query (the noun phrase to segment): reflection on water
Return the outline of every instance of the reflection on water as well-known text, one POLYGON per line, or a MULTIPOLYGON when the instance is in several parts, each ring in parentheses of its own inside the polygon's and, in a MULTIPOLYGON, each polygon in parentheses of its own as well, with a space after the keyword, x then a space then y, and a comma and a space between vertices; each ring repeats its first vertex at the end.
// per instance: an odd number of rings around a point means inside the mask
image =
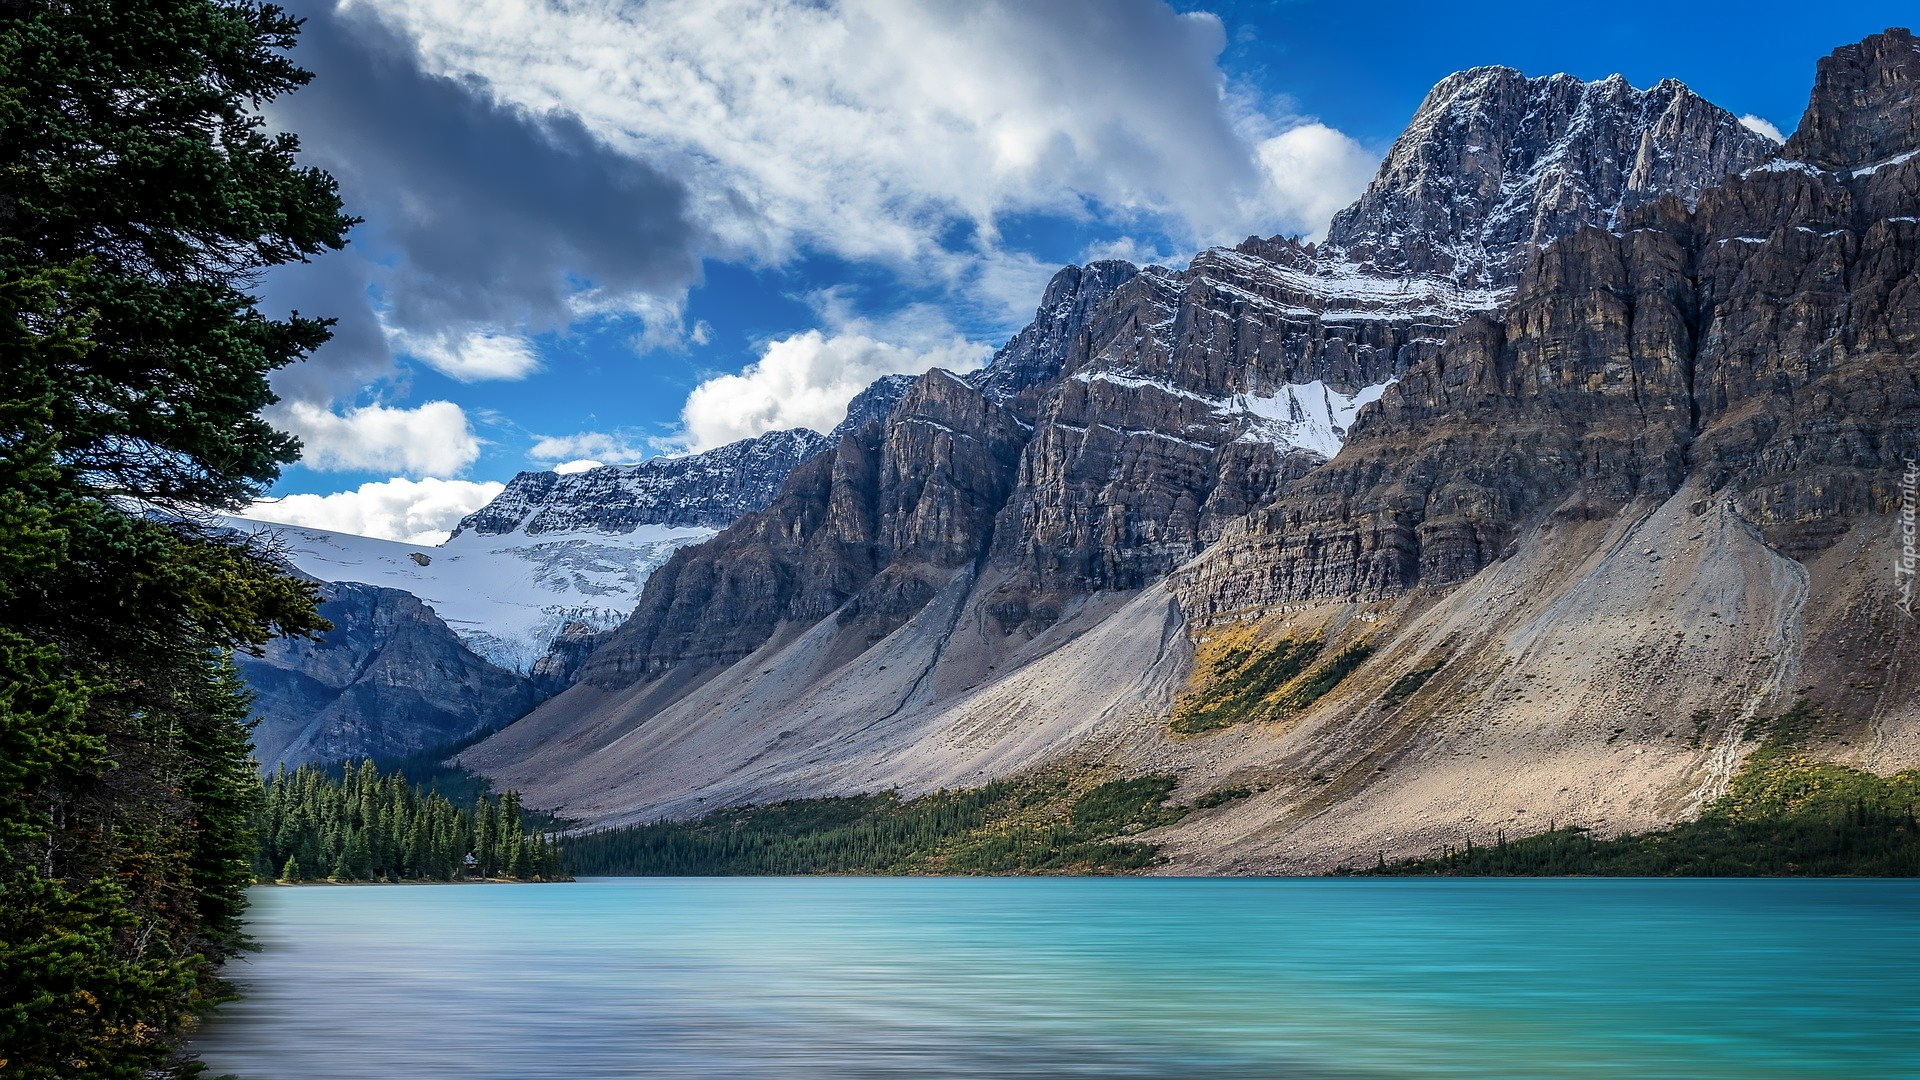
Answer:
POLYGON ((256 1080, 634 1078, 1219 1078, 1707 1078, 1920 1077, 1920 883, 1873 881, 814 879, 606 879, 547 886, 314 887, 257 891, 253 924, 263 950, 234 971, 250 996, 224 1009, 198 1042, 212 1069, 256 1080))

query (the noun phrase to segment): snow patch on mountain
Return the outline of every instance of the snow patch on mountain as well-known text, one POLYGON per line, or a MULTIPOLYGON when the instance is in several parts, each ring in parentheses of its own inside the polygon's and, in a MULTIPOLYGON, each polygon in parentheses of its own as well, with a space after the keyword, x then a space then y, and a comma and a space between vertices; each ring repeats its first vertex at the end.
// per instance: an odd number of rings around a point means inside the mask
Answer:
MULTIPOLYGON (((1351 394, 1339 392, 1320 380, 1279 386, 1270 393, 1242 393, 1224 397, 1208 396, 1176 385, 1162 378, 1103 371, 1073 375, 1074 382, 1103 383, 1134 389, 1149 389, 1209 406, 1215 415, 1244 427, 1237 439, 1270 443, 1287 448, 1309 451, 1330 459, 1338 453, 1361 407, 1378 400, 1395 379, 1363 387, 1351 394)), ((1185 442, 1168 434, 1115 428, 1129 434, 1150 434, 1185 442)))
POLYGON ((568 623, 581 622, 595 629, 612 629, 630 614, 648 576, 681 547, 711 537, 716 530, 700 526, 643 525, 617 535, 591 531, 489 534, 468 531, 432 548, 305 527, 230 518, 227 525, 249 535, 266 534, 274 549, 302 572, 319 580, 355 582, 403 590, 416 596, 435 612, 474 652, 501 667, 526 675, 568 623))
POLYGON ((1378 400, 1394 380, 1365 387, 1350 395, 1338 392, 1318 379, 1307 383, 1286 385, 1269 395, 1240 394, 1223 406, 1221 412, 1243 416, 1249 425, 1239 438, 1248 441, 1261 441, 1317 453, 1329 459, 1338 454, 1361 407, 1378 400))

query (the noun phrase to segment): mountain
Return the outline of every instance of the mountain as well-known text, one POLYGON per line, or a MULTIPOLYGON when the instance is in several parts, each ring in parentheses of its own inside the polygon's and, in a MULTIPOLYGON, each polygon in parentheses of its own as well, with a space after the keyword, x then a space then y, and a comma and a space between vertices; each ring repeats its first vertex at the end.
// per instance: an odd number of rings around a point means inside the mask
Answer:
POLYGON ((255 753, 263 768, 365 755, 404 756, 443 747, 485 728, 504 726, 530 710, 538 698, 531 683, 476 656, 416 598, 399 590, 349 583, 324 584, 320 611, 335 627, 320 640, 276 639, 258 656, 236 655, 237 668, 254 693, 255 753))
MULTIPOLYGON (((320 643, 276 642, 262 658, 239 656, 240 671, 256 695, 256 753, 265 765, 406 753, 447 745, 486 727, 502 726, 569 685, 600 635, 626 619, 648 576, 678 548, 704 540, 743 514, 766 506, 798 463, 830 446, 834 437, 798 429, 771 433, 697 454, 573 473, 521 472, 491 503, 465 518, 441 546, 412 545, 306 527, 228 518, 229 528, 266 536, 277 556, 325 586, 323 612, 335 625, 320 643)), ((882 420, 913 380, 890 375, 863 392, 850 407, 845 429, 882 420)))
POLYGON ((592 533, 609 536, 630 534, 642 526, 716 530, 771 501, 785 477, 800 462, 826 448, 829 438, 803 428, 772 432, 698 454, 650 459, 637 464, 606 466, 565 474, 549 471, 519 473, 496 498, 461 521, 452 534, 455 540, 468 533, 484 536, 592 533))
POLYGON ((1674 196, 1689 204, 1717 180, 1772 154, 1774 145, 1672 78, 1647 90, 1634 89, 1621 75, 1589 83, 1565 74, 1531 79, 1507 67, 1479 67, 1448 76, 1429 93, 1360 201, 1333 217, 1325 247, 1331 252, 1377 272, 1442 276, 1482 286, 1513 286, 1537 248, 1586 226, 1617 230, 1626 213, 1662 197, 1674 196))
POLYGON ((1415 853, 1520 809, 1615 829, 1671 819, 1740 756, 1721 742, 1682 761, 1664 732, 1616 719, 1650 679, 1727 679, 1715 704, 1750 720, 1792 680, 1725 659, 1767 635, 1799 641, 1771 615, 1793 578, 1786 564, 1742 545, 1772 524, 1711 516, 1687 559, 1641 539, 1642 505, 1714 508, 1741 469, 1772 469, 1798 482, 1767 495, 1791 531, 1834 499, 1850 514, 1885 513, 1885 432, 1864 388, 1843 402, 1795 398, 1795 410, 1840 436, 1821 450, 1752 403, 1811 371, 1801 349, 1851 363, 1842 281, 1877 279, 1893 300, 1859 310, 1899 341, 1905 263, 1892 225, 1834 216, 1865 193, 1774 188, 1807 173, 1730 115, 1669 81, 1651 89, 1477 68, 1436 86, 1360 201, 1339 215, 1324 245, 1260 238, 1198 254, 1184 270, 1102 263, 1057 274, 1031 324, 980 374, 922 376, 890 414, 797 468, 770 505, 672 558, 649 581, 631 618, 593 649, 575 685, 461 759, 579 817, 611 824, 800 796, 970 786, 1044 764, 1180 774, 1184 798, 1233 784, 1261 794, 1188 820, 1162 840, 1187 869, 1317 869, 1378 851, 1415 853), (1600 580, 1687 590, 1604 560, 1634 553, 1666 572, 1704 574, 1687 587, 1728 607, 1710 650, 1664 626, 1666 653, 1635 637, 1614 668, 1579 664, 1585 640, 1613 660, 1607 627, 1652 623, 1644 595, 1583 593, 1600 580), (1559 627, 1552 674, 1571 702, 1544 730, 1516 720, 1497 774, 1446 771, 1475 749, 1477 725, 1504 725, 1527 694, 1476 689, 1515 667, 1522 628, 1559 627), (1587 743, 1602 724, 1633 741, 1587 743), (1537 548, 1532 575, 1506 576, 1537 548))
MULTIPOLYGON (((317 580, 368 584, 402 590, 422 600, 474 651, 496 665, 523 674, 531 674, 563 636, 570 653, 583 635, 617 626, 629 613, 648 575, 680 547, 702 541, 744 514, 768 505, 796 465, 832 445, 831 437, 796 429, 769 433, 701 453, 567 473, 520 472, 493 501, 461 520, 448 541, 436 546, 410 545, 308 527, 230 520, 232 527, 271 534, 288 562, 317 580)), ((896 376, 881 380, 857 398, 848 422, 870 422, 888 410, 912 380, 896 376)), ((544 679, 550 684, 556 664, 547 664, 544 679)))
POLYGON ((1627 214, 1618 233, 1580 231, 1532 260, 1511 304, 1459 328, 1433 363, 1408 372, 1326 468, 1294 483, 1170 583, 1200 651, 1189 694, 1220 695, 1233 675, 1229 643, 1317 636, 1330 649, 1368 649, 1355 675, 1251 754, 1217 736, 1203 766, 1227 775, 1258 773, 1267 792, 1169 841, 1188 869, 1334 865, 1372 850, 1424 852, 1474 836, 1576 822, 1609 833, 1682 819, 1720 794, 1770 715, 1817 717, 1802 735, 1808 757, 1886 773, 1920 762, 1920 685, 1900 656, 1914 644, 1914 622, 1900 606, 1898 515, 1920 444, 1920 131, 1915 128, 1920 49, 1910 32, 1893 29, 1824 59, 1803 123, 1778 156, 1686 199, 1663 198, 1627 214))
POLYGON ((470 527, 440 546, 419 546, 313 528, 233 519, 230 526, 269 537, 282 557, 302 572, 320 581, 358 583, 402 591, 424 603, 467 647, 494 665, 527 675, 567 626, 578 622, 597 629, 615 626, 627 615, 648 574, 678 548, 711 537, 715 530, 701 526, 634 525, 622 532, 605 533, 591 527, 530 533, 521 528, 493 534, 470 527))

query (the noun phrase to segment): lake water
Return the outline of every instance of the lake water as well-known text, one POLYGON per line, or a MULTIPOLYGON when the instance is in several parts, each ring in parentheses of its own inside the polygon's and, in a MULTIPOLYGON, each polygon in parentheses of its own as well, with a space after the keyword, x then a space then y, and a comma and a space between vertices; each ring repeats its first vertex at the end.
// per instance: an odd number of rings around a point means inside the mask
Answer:
POLYGON ((257 891, 252 921, 263 950, 233 969, 250 997, 223 1010, 197 1043, 212 1068, 255 1080, 760 1078, 1338 1078, 1869 1078, 1920 1077, 1920 883, 1887 881, 910 879, 602 879, 562 885, 267 888, 257 891))

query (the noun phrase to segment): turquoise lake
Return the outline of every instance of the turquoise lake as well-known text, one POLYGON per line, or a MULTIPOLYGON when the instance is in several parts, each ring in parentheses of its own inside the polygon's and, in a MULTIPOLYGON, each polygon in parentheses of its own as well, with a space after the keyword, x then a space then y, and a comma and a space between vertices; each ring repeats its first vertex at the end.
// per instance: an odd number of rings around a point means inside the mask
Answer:
POLYGON ((1376 1078, 1920 1078, 1920 883, 1895 881, 684 878, 589 880, 567 885, 262 888, 251 918, 261 950, 232 969, 250 996, 224 1008, 195 1043, 213 1069, 253 1080, 492 1078, 1137 1078, 1357 1080, 1376 1078))

